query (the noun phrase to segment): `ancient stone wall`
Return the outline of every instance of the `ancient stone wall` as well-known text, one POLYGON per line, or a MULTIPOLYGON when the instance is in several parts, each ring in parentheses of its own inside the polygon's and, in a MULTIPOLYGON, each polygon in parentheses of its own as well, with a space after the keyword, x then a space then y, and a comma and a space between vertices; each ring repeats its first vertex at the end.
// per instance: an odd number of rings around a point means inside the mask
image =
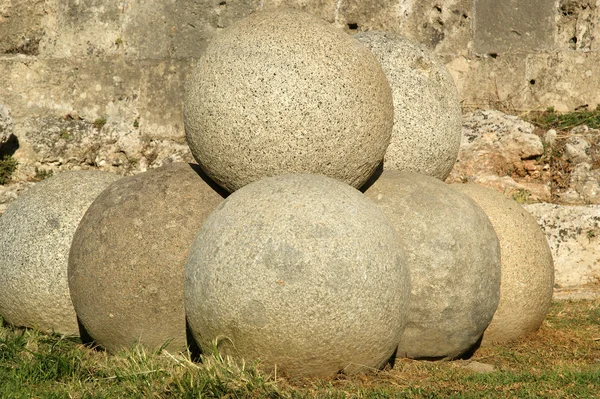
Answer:
MULTIPOLYGON (((485 107, 523 110, 553 107, 564 112, 585 105, 595 107, 600 101, 600 0, 380 0, 374 1, 344 0, 0 0, 0 103, 9 110, 14 127, 20 178, 31 176, 37 166, 48 165, 54 169, 79 167, 81 163, 109 170, 133 171, 160 164, 166 159, 183 160, 190 159, 185 145, 182 118, 182 99, 186 77, 210 38, 236 20, 257 10, 284 5, 303 9, 351 33, 368 30, 386 30, 401 33, 428 46, 442 58, 455 78, 465 108, 485 107)), ((0 155, 10 150, 0 148, 0 155)))

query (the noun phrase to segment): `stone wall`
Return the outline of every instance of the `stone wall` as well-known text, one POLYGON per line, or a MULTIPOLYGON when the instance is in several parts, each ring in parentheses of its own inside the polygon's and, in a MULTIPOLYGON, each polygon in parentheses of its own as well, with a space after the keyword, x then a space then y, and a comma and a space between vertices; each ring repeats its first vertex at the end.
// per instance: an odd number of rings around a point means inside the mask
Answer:
POLYGON ((94 167, 126 173, 158 165, 166 160, 188 160, 182 121, 182 98, 186 77, 211 37, 236 20, 256 10, 284 5, 304 9, 350 33, 374 29, 398 32, 427 45, 445 61, 459 88, 464 108, 485 107, 523 110, 553 107, 563 112, 585 105, 593 107, 600 103, 600 0, 379 0, 375 1, 339 0, 0 0, 0 103, 10 111, 16 140, 9 149, 0 147, 0 155, 13 151, 21 163, 17 178, 32 177, 35 167, 46 166, 52 169, 94 167))

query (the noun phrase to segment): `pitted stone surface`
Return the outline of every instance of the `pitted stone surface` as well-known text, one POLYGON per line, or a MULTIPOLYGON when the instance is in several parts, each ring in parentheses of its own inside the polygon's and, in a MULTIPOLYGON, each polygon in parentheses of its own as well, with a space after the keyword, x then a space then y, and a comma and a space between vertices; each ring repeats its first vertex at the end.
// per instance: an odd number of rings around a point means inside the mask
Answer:
POLYGON ((12 120, 7 109, 0 103, 0 147, 6 142, 7 142, 9 138, 13 133, 13 125, 12 120))
POLYGON ((109 351, 114 352, 138 343, 147 348, 154 349, 170 341, 167 350, 184 350, 186 346, 185 320, 183 300, 183 280, 185 261, 190 247, 205 218, 222 200, 222 196, 211 187, 198 166, 184 163, 176 163, 120 180, 107 188, 89 208, 75 234, 69 260, 69 284, 74 307, 81 322, 95 342, 109 351))
POLYGON ((385 154, 384 170, 402 170, 425 174, 444 180, 449 174, 458 156, 462 133, 462 115, 458 92, 452 77, 440 59, 426 48, 404 37, 385 32, 369 31, 353 36, 359 41, 369 47, 380 62, 391 86, 394 105, 394 124, 391 142, 385 154))
POLYGON ((491 321, 498 304, 500 292, 500 250, 497 236, 485 213, 467 196, 452 189, 437 179, 414 173, 395 171, 384 171, 377 181, 364 193, 383 210, 398 232, 400 243, 407 255, 411 279, 411 296, 407 327, 398 347, 397 357, 440 359, 456 358, 477 342, 491 321))
POLYGON ((45 332, 53 331, 68 335, 79 335, 76 317, 70 297, 67 279, 68 256, 73 236, 80 221, 93 200, 110 184, 119 178, 117 175, 98 171, 77 171, 58 174, 33 186, 12 203, 0 218, 0 314, 6 321, 17 326, 36 327, 45 332))
POLYGON ((449 186, 472 198, 484 210, 491 222, 499 239, 501 258, 501 279, 500 302, 492 320, 483 337, 482 345, 488 345, 495 342, 503 342, 515 340, 528 333, 536 331, 541 325, 546 316, 552 300, 554 280, 554 268, 552 254, 545 236, 534 217, 515 201, 508 199, 502 194, 492 189, 474 184, 457 184, 449 186))
POLYGON ((261 359, 261 366, 292 377, 315 376, 331 376, 340 371, 351 375, 366 368, 381 367, 392 356, 405 325, 410 285, 404 256, 393 228, 379 209, 358 191, 334 179, 315 175, 280 175, 252 183, 235 192, 209 216, 192 246, 186 267, 185 290, 186 313, 193 335, 202 348, 210 348, 216 339, 221 353, 248 360, 261 359))
POLYGON ((256 12, 231 26, 213 39, 201 57, 187 84, 184 117, 187 141, 195 158, 212 178, 231 192, 262 177, 288 173, 312 173, 326 175, 360 188, 382 160, 390 140, 393 121, 393 107, 391 91, 385 75, 372 53, 356 40, 330 25, 302 12, 287 10, 256 12))

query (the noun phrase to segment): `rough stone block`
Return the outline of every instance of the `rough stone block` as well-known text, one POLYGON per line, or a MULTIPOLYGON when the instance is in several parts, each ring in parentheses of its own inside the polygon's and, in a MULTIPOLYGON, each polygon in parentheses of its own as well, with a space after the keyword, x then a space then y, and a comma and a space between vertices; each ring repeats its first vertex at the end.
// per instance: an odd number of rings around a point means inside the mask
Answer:
POLYGON ((586 105, 593 109, 600 103, 600 72, 598 68, 600 61, 600 52, 573 52, 528 55, 526 62, 527 78, 530 83, 523 102, 526 109, 537 108, 545 109, 552 105, 557 111, 564 112, 573 111, 575 108, 586 105))
POLYGON ((545 233, 554 259, 555 271, 555 288, 559 290, 577 287, 596 286, 600 280, 600 205, 578 206, 569 206, 545 203, 524 205, 524 208, 534 216, 545 233))
POLYGON ((390 23, 385 25, 385 30, 391 30, 396 31, 434 50, 437 55, 445 59, 459 55, 467 55, 471 40, 471 27, 473 15, 472 8, 472 0, 416 0, 410 1, 400 0, 396 2, 395 8, 401 15, 401 24, 390 23))
POLYGON ((552 50, 554 46, 555 27, 554 23, 555 11, 555 0, 508 0, 504 1, 490 0, 475 0, 474 5, 473 35, 474 45, 474 51, 479 54, 499 54, 515 52, 539 52, 552 50))
POLYGON ((45 1, 37 0, 30 1, 0 0, 0 54, 21 54, 36 55, 39 51, 39 43, 43 36, 43 25, 42 21, 45 15, 45 1))
POLYGON ((487 107, 495 109, 523 109, 531 82, 527 77, 526 54, 498 54, 500 55, 473 58, 458 56, 445 65, 454 78, 460 95, 463 109, 483 108, 487 107))

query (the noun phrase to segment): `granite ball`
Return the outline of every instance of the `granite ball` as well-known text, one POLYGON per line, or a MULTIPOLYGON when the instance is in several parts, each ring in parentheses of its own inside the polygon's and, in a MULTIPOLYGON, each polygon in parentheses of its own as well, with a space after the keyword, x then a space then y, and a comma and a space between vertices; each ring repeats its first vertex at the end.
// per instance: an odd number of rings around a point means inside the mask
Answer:
POLYGON ((409 171, 428 175, 443 180, 448 176, 457 159, 462 135, 462 114, 459 95, 452 77, 440 59, 431 51, 421 45, 401 36, 385 32, 369 31, 353 36, 359 41, 370 48, 381 64, 391 85, 394 105, 394 124, 391 141, 384 158, 384 169, 409 171))
POLYGON ((14 201, 0 218, 0 315, 8 322, 16 326, 32 327, 48 333, 54 332, 66 335, 80 335, 75 312, 70 299, 67 276, 69 250, 77 227, 85 212, 96 197, 110 184, 120 177, 106 172, 88 170, 65 172, 57 174, 36 184, 14 201))
POLYGON ((451 187, 471 197, 486 212, 499 238, 501 257, 501 284, 499 305, 489 326, 484 333, 482 344, 484 346, 497 342, 513 341, 539 329, 548 312, 552 300, 554 281, 554 267, 551 251, 545 235, 538 225, 536 219, 520 205, 495 190, 474 184, 455 184, 451 187))
POLYGON ((69 257, 68 275, 72 301, 80 321, 86 332, 96 344, 113 353, 137 344, 152 350, 167 344, 166 349, 174 352, 186 349, 186 327, 183 297, 184 268, 189 249, 205 218, 223 199, 216 186, 202 174, 199 166, 185 163, 176 163, 122 179, 109 186, 92 204, 84 216, 75 234, 69 257))
POLYGON ((366 190, 365 195, 375 201, 395 227, 402 247, 407 256, 411 279, 411 296, 408 323, 398 346, 397 357, 406 357, 420 359, 453 359, 468 351, 476 344, 491 321, 498 304, 500 293, 500 247, 495 231, 483 210, 468 196, 457 191, 435 178, 411 172, 393 171, 383 171, 378 180, 366 190))
POLYGON ((332 376, 339 372, 354 374, 370 368, 381 368, 392 357, 405 325, 410 285, 408 273, 395 231, 380 210, 359 191, 337 180, 318 175, 290 174, 262 179, 235 192, 208 217, 192 246, 186 267, 185 288, 185 308, 191 332, 203 351, 211 351, 215 342, 220 353, 238 360, 260 361, 259 367, 295 378, 332 376))
POLYGON ((326 175, 360 188, 382 160, 390 140, 393 122, 393 105, 390 87, 382 68, 368 49, 343 31, 308 14, 298 11, 278 9, 254 13, 230 26, 212 40, 200 58, 187 83, 184 110, 186 138, 194 158, 215 181, 231 192, 264 177, 290 173, 310 173, 326 175))

